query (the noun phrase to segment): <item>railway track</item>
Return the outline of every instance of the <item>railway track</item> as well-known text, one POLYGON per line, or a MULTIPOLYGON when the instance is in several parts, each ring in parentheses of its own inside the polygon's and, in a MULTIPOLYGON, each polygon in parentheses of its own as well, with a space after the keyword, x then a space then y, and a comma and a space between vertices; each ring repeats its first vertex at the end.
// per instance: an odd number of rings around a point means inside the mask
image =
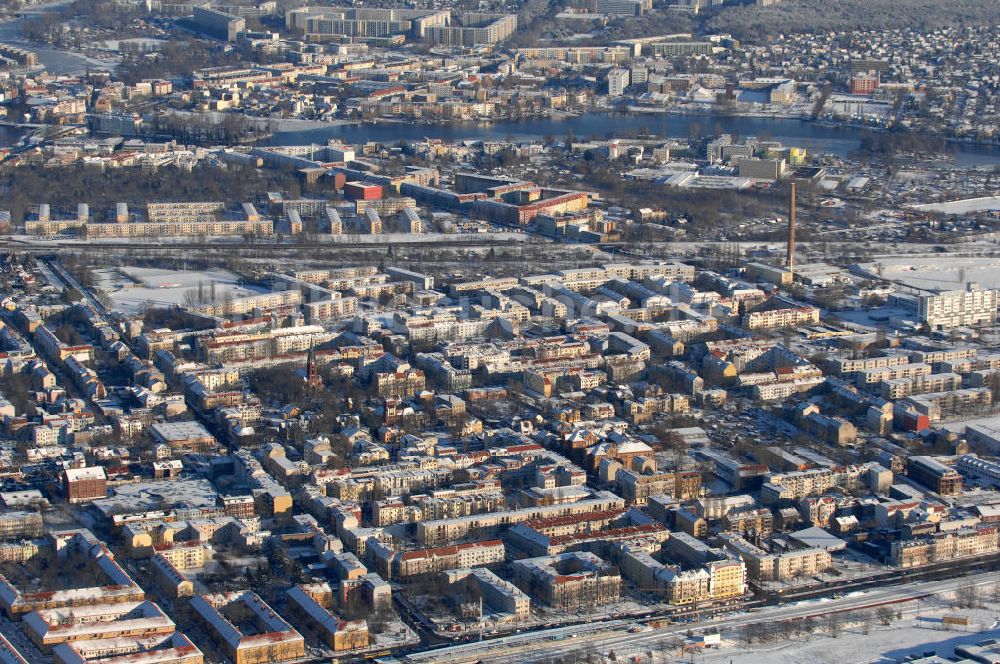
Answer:
POLYGON ((530 662, 550 661, 554 657, 577 656, 585 652, 607 652, 613 649, 620 654, 660 648, 663 643, 680 638, 690 630, 709 629, 730 633, 752 624, 781 624, 820 619, 832 613, 850 613, 870 611, 882 607, 895 607, 928 599, 966 585, 977 587, 992 586, 998 582, 995 573, 987 572, 936 581, 923 581, 875 588, 867 592, 832 598, 822 603, 784 603, 776 606, 744 607, 736 612, 697 622, 683 622, 634 633, 634 621, 620 620, 521 634, 478 643, 469 643, 399 656, 397 660, 409 664, 473 664, 481 661, 496 664, 523 664, 530 662))
POLYGON ((489 248, 499 246, 508 246, 512 243, 521 244, 527 247, 545 245, 548 241, 526 240, 513 240, 509 238, 458 240, 432 240, 408 242, 389 240, 382 242, 314 242, 310 243, 266 242, 184 242, 170 243, 135 241, 131 242, 92 242, 74 241, 32 242, 8 238, 0 239, 0 248, 14 249, 39 253, 51 253, 63 250, 76 251, 83 249, 88 251, 115 250, 139 250, 154 251, 159 250, 171 252, 197 250, 218 252, 280 250, 286 251, 327 249, 331 250, 356 249, 386 250, 391 247, 395 249, 410 248, 489 248))
MULTIPOLYGON (((613 242, 594 244, 574 244, 558 243, 538 235, 519 234, 493 237, 468 234, 454 237, 409 241, 388 237, 378 242, 286 242, 264 241, 225 241, 159 242, 142 239, 126 242, 89 242, 81 240, 27 240, 14 237, 0 238, 0 250, 15 250, 36 253, 50 253, 62 251, 141 251, 158 252, 199 251, 221 253, 242 253, 315 251, 357 250, 444 249, 509 247, 513 244, 529 247, 555 246, 615 254, 634 259, 652 259, 651 249, 665 249, 666 253, 657 253, 655 258, 694 258, 699 250, 711 246, 732 246, 734 242, 613 242)), ((879 255, 883 258, 915 258, 941 256, 941 252, 933 250, 929 245, 910 252, 889 252, 879 255)), ((975 257, 1000 255, 1000 249, 983 247, 975 250, 957 250, 944 254, 950 257, 975 257)), ((735 244, 750 245, 778 245, 773 242, 754 242, 748 241, 735 244)), ((865 244, 846 241, 840 244, 845 247, 865 244)), ((801 242, 802 249, 808 249, 810 242, 801 242)), ((845 259, 851 257, 850 251, 845 251, 845 259)))
POLYGON ((572 621, 557 627, 545 628, 518 635, 498 635, 479 644, 496 643, 495 652, 476 650, 475 639, 470 637, 452 640, 449 646, 434 648, 423 653, 404 648, 400 656, 404 662, 475 662, 484 657, 499 656, 507 657, 518 652, 523 657, 541 651, 565 649, 561 641, 564 636, 573 633, 576 649, 611 638, 624 626, 636 623, 650 625, 666 620, 670 625, 655 631, 664 636, 706 626, 720 627, 735 622, 753 622, 757 612, 774 613, 788 607, 788 615, 777 615, 767 621, 777 623, 800 622, 808 618, 834 613, 849 613, 905 603, 930 597, 936 593, 940 584, 960 584, 965 577, 973 584, 991 583, 994 578, 990 573, 1000 570, 1000 555, 994 554, 907 570, 890 570, 859 579, 836 582, 784 593, 761 593, 752 598, 724 605, 712 604, 651 610, 644 613, 621 617, 607 624, 611 633, 591 624, 592 620, 572 621), (795 603, 832 596, 833 600, 811 610, 807 607, 791 609, 795 603), (857 598, 842 602, 841 595, 866 591, 878 594, 865 602, 857 598), (435 650, 440 654, 455 653, 455 660, 432 657, 435 650), (739 615, 750 616, 749 620, 737 620, 739 615), (518 644, 512 651, 505 650, 512 644, 518 644))

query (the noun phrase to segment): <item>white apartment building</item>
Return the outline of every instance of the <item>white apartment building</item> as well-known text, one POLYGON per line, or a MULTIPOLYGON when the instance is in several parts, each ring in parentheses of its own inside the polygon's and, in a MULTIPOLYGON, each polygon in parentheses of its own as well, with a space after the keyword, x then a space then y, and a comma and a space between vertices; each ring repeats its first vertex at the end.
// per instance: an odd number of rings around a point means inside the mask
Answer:
POLYGON ((996 320, 997 312, 997 291, 979 288, 974 284, 969 284, 965 291, 958 290, 942 292, 936 295, 926 295, 918 297, 918 313, 920 320, 924 322, 933 330, 940 330, 963 326, 990 324, 996 320))
POLYGON ((608 72, 608 94, 610 97, 623 96, 625 89, 630 85, 630 72, 626 69, 615 68, 608 72))

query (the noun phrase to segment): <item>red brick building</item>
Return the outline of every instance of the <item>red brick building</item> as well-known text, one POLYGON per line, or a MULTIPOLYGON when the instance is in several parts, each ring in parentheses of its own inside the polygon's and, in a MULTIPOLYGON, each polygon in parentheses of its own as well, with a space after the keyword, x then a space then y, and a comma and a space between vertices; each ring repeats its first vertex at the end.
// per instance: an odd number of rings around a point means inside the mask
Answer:
POLYGON ((382 198, 383 192, 382 187, 378 185, 362 183, 363 182, 348 182, 343 186, 343 190, 345 197, 353 200, 377 200, 382 198))
POLYGON ((107 477, 103 467, 95 466, 96 467, 74 468, 66 469, 63 473, 63 485, 67 500, 71 504, 87 502, 107 496, 107 477))
POLYGON ((850 88, 851 94, 865 95, 870 94, 880 86, 880 76, 876 71, 875 73, 860 73, 853 76, 850 81, 850 88))

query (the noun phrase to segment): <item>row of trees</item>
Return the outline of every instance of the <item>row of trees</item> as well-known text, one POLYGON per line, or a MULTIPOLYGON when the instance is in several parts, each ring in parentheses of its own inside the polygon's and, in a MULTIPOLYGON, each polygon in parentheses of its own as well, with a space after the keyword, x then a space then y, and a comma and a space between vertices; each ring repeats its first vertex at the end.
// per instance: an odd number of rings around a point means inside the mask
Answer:
POLYGON ((52 44, 56 46, 77 48, 85 46, 93 37, 93 33, 87 33, 80 30, 67 29, 75 19, 81 19, 80 24, 92 29, 114 32, 114 36, 121 38, 140 34, 139 28, 130 27, 131 21, 144 15, 137 5, 116 2, 112 0, 76 0, 71 3, 22 22, 22 34, 27 40, 52 44))
POLYGON ((831 638, 838 638, 846 627, 853 626, 859 627, 863 634, 868 635, 876 624, 885 627, 891 626, 893 622, 902 618, 901 610, 887 606, 882 606, 873 611, 841 612, 830 612, 821 619, 810 617, 800 620, 793 620, 753 623, 742 626, 739 631, 738 640, 744 647, 778 641, 786 641, 797 636, 812 634, 818 631, 825 631, 831 638))
POLYGON ((897 155, 906 154, 925 154, 936 155, 944 153, 947 147, 945 139, 937 135, 918 132, 892 132, 890 133, 874 133, 866 136, 862 139, 860 150, 861 155, 872 157, 891 158, 897 155))
POLYGON ((270 169, 264 171, 232 164, 224 169, 200 163, 190 171, 176 168, 164 168, 151 175, 138 168, 123 168, 101 171, 79 165, 50 170, 40 166, 25 166, 0 172, 0 195, 4 200, 4 208, 10 210, 16 223, 22 221, 31 207, 43 203, 49 203, 55 211, 75 211, 78 203, 88 203, 95 218, 110 209, 118 202, 141 204, 151 201, 171 201, 216 200, 230 203, 256 200, 261 191, 287 191, 292 198, 301 195, 302 187, 295 173, 270 169))
POLYGON ((157 114, 144 128, 143 134, 159 136, 167 136, 186 143, 202 143, 231 145, 259 141, 270 136, 274 130, 273 122, 267 119, 255 118, 238 113, 227 113, 220 117, 207 114, 168 113, 157 114))
POLYGON ((231 65, 239 63, 238 57, 206 42, 194 39, 187 39, 162 43, 156 54, 147 54, 136 51, 126 51, 124 60, 116 71, 116 77, 131 85, 141 80, 151 78, 170 78, 174 76, 186 76, 196 69, 218 66, 231 65))

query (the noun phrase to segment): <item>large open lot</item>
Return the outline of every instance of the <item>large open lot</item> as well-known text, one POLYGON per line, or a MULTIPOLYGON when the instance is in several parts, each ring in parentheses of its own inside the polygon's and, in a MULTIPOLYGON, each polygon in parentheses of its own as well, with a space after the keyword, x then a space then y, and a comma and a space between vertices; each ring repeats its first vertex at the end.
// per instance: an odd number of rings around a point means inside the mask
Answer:
POLYGON ((1000 258, 988 257, 957 257, 942 255, 943 256, 903 258, 885 258, 860 266, 872 274, 881 273, 882 277, 921 290, 963 290, 967 282, 974 282, 985 288, 1000 288, 1000 258))
POLYGON ((116 309, 128 314, 134 314, 151 307, 170 307, 183 304, 201 296, 201 300, 218 301, 252 295, 262 290, 240 285, 237 276, 225 270, 206 270, 198 271, 159 269, 135 267, 125 267, 117 269, 101 271, 101 286, 109 295, 116 309))
POLYGON ((924 655, 932 653, 947 658, 955 656, 957 646, 977 644, 989 639, 1000 639, 1000 629, 997 621, 1000 614, 1000 605, 991 605, 980 609, 957 611, 943 605, 922 607, 893 626, 870 625, 866 635, 864 625, 855 625, 846 629, 836 637, 823 633, 773 644, 755 645, 749 649, 741 644, 730 641, 718 649, 708 650, 696 659, 707 664, 756 664, 797 663, 838 664, 845 662, 855 662, 867 664, 886 664, 903 661, 909 655, 924 655), (969 627, 949 627, 942 622, 943 615, 957 614, 970 619, 969 627))

